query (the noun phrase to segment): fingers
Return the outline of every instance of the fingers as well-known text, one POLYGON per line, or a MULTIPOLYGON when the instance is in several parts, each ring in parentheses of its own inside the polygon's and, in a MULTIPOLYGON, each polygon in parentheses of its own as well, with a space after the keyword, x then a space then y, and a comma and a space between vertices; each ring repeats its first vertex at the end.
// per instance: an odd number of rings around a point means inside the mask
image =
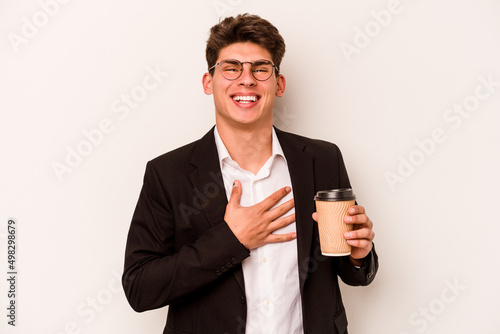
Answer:
POLYGON ((291 192, 291 187, 283 187, 255 205, 242 207, 240 204, 242 193, 242 183, 235 179, 224 217, 224 219, 239 241, 249 249, 259 247, 269 243, 283 242, 292 240, 296 237, 296 233, 292 232, 285 234, 272 234, 273 232, 291 224, 295 219, 295 214, 286 215, 294 206, 294 202, 293 198, 279 205, 277 205, 285 196, 291 192))
POLYGON ((354 205, 349 208, 348 212, 350 215, 363 214, 365 213, 365 208, 363 206, 359 205, 354 205))
POLYGON ((365 255, 360 257, 366 256, 366 253, 370 251, 373 246, 373 241, 375 234, 372 229, 374 224, 372 222, 365 213, 364 207, 358 205, 348 208, 349 216, 344 217, 344 222, 347 224, 353 224, 353 231, 348 232, 344 233, 344 236, 347 240, 348 244, 357 249, 357 252, 365 255))
POLYGON ((345 233, 344 236, 347 240, 348 244, 353 247, 351 251, 351 256, 355 259, 361 259, 367 256, 371 250, 373 246, 373 239, 375 235, 371 229, 365 228, 363 229, 357 230, 345 233))
MULTIPOLYGON (((353 230, 344 233, 344 237, 347 241, 347 243, 353 247, 351 254, 356 259, 364 258, 371 250, 373 246, 373 241, 375 234, 372 229, 374 227, 372 222, 365 213, 365 208, 359 205, 349 207, 348 211, 348 215, 344 217, 344 223, 353 225, 353 230)), ((316 222, 318 221, 317 212, 313 212, 312 217, 316 222)))
POLYGON ((371 229, 373 226, 373 224, 366 214, 362 213, 363 214, 358 214, 351 216, 345 216, 344 219, 344 223, 349 224, 361 225, 362 227, 366 227, 371 229))
MULTIPOLYGON (((369 219, 365 214, 365 208, 359 205, 354 205, 356 206, 351 206, 348 210, 348 214, 349 215, 344 218, 344 222, 350 224, 363 224, 368 223, 369 219), (365 215, 361 217, 357 216, 360 215, 365 215)), ((318 221, 317 212, 314 212, 312 215, 313 220, 318 221)))
POLYGON ((353 224, 353 230, 348 232, 344 233, 344 236, 347 240, 348 244, 356 248, 358 252, 361 250, 366 250, 361 252, 366 255, 366 252, 371 250, 373 246, 373 241, 375 234, 372 229, 374 225, 365 212, 365 207, 358 205, 356 205, 349 208, 348 211, 349 215, 343 218, 346 224, 353 224))
MULTIPOLYGON (((290 193, 291 189, 290 187, 284 187, 275 192, 258 204, 261 207, 262 211, 267 211, 275 205, 284 197, 289 193, 290 193)), ((286 213, 289 209, 285 211, 286 213)))
MULTIPOLYGON (((350 207, 348 211, 349 215, 345 216, 344 219, 344 223, 348 224, 359 225, 363 225, 359 227, 365 227, 369 229, 373 229, 373 223, 365 213, 365 211, 364 207, 358 205, 350 207)), ((312 215, 313 220, 318 221, 317 211, 316 213, 315 211, 312 215)))
POLYGON ((373 243, 370 241, 366 239, 354 239, 352 240, 347 240, 347 243, 353 247, 354 247, 367 250, 368 251, 370 251, 372 248, 373 247, 373 243))
POLYGON ((234 206, 235 205, 239 205, 241 198, 242 191, 241 184, 238 180, 236 180, 233 182, 233 186, 230 198, 229 197, 228 205, 234 206))
POLYGON ((278 243, 290 241, 294 239, 296 239, 297 235, 296 232, 290 232, 292 233, 284 234, 270 234, 265 240, 265 242, 266 244, 271 243, 278 243))
POLYGON ((367 228, 362 228, 364 229, 360 229, 347 232, 344 233, 344 237, 348 240, 363 239, 365 239, 370 242, 374 239, 375 234, 372 230, 367 228))
POLYGON ((266 214, 267 219, 272 222, 273 221, 284 215, 291 210, 294 206, 294 199, 291 199, 286 202, 268 211, 266 214))
POLYGON ((277 219, 275 220, 270 223, 268 227, 268 231, 271 233, 279 229, 287 226, 294 222, 296 218, 295 217, 295 213, 279 219, 277 219))

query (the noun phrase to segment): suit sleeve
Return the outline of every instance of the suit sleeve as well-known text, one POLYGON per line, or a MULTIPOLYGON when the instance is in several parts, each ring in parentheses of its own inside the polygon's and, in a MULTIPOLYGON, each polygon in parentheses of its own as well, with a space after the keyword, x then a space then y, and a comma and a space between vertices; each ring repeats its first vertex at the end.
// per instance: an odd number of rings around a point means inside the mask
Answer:
POLYGON ((371 251, 363 260, 363 262, 360 268, 354 267, 349 260, 348 256, 343 257, 340 259, 339 270, 339 275, 344 283, 353 286, 364 286, 368 285, 372 282, 375 277, 376 273, 378 269, 378 257, 374 245, 371 251))
POLYGON ((194 242, 179 246, 180 241, 176 239, 176 222, 172 207, 176 207, 167 198, 163 190, 157 173, 151 161, 146 168, 143 187, 131 223, 126 246, 124 271, 122 282, 127 299, 134 310, 140 312, 157 308, 179 301, 186 296, 228 274, 230 270, 219 270, 224 267, 237 265, 244 259, 249 256, 249 252, 234 235, 226 223, 222 222, 200 234, 194 242))
MULTIPOLYGON (((339 259, 337 271, 339 276, 342 280, 345 283, 352 286, 365 286, 371 283, 375 277, 376 273, 378 270, 378 257, 374 245, 371 251, 364 259, 360 268, 356 268, 349 260, 348 255, 339 259)), ((336 146, 338 161, 338 169, 340 174, 339 183, 339 188, 351 188, 351 187, 347 172, 340 149, 336 146)))

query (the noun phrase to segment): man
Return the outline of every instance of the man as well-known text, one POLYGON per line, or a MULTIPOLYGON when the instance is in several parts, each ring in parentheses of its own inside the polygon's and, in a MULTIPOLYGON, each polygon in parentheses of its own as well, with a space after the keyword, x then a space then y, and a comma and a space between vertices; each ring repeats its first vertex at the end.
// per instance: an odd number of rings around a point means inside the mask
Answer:
POLYGON ((340 333, 347 333, 347 321, 338 285, 338 275, 349 285, 368 285, 373 279, 378 267, 378 260, 372 242, 374 235, 371 222, 361 205, 352 206, 345 221, 356 228, 345 236, 352 248, 351 256, 342 257, 321 256, 313 197, 318 190, 350 187, 340 151, 334 144, 302 137, 274 129, 272 113, 275 97, 283 96, 287 82, 278 69, 286 47, 276 27, 260 17, 246 14, 225 19, 211 29, 206 52, 209 71, 203 75, 203 91, 214 96, 216 125, 200 140, 165 154, 149 162, 146 169, 143 188, 131 223, 127 244, 123 285, 131 306, 138 312, 170 305, 164 333, 340 333))

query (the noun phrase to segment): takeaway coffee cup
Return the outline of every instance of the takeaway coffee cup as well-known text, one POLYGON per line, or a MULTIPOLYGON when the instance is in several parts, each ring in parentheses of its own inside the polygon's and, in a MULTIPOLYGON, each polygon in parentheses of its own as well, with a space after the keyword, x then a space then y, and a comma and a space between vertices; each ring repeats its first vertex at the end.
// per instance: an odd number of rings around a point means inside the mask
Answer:
POLYGON ((344 237, 344 233, 352 230, 352 224, 346 224, 343 220, 348 213, 348 208, 355 204, 355 196, 352 189, 347 188, 335 189, 318 191, 314 199, 316 203, 319 234, 321 250, 322 254, 328 256, 341 256, 350 255, 351 251, 351 247, 344 237))

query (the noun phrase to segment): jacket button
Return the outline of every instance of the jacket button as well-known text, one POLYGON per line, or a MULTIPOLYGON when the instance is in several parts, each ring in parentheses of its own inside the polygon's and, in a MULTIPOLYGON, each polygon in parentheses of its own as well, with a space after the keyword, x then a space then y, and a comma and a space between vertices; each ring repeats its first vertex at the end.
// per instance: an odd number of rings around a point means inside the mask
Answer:
POLYGON ((220 271, 222 272, 226 272, 227 270, 227 268, 225 267, 221 267, 220 271))
POLYGON ((233 265, 232 264, 228 262, 226 265, 227 268, 231 268, 233 265))
POLYGON ((244 296, 240 296, 240 302, 243 304, 245 304, 246 301, 244 296))
POLYGON ((238 262, 239 261, 235 258, 232 258, 231 261, 232 264, 237 264, 238 262))
POLYGON ((221 274, 220 270, 216 270, 216 272, 215 272, 217 276, 220 276, 221 274))

